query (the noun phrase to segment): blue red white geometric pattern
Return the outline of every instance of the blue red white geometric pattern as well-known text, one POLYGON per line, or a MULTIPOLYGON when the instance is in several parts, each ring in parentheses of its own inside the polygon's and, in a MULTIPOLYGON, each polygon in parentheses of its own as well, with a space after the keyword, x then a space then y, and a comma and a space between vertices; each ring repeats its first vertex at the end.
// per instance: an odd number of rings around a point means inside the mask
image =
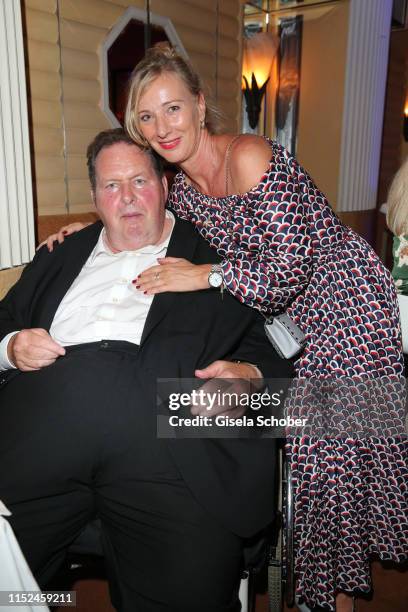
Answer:
MULTIPOLYGON (((183 172, 177 175, 169 196, 169 204, 178 216, 193 223, 199 232, 221 256, 226 288, 239 300, 267 314, 287 311, 306 334, 306 349, 294 364, 299 378, 361 377, 398 377, 403 375, 403 365, 398 307, 392 278, 370 246, 357 234, 341 223, 324 196, 295 159, 276 142, 270 141, 271 161, 259 184, 246 193, 224 197, 213 197, 202 194, 186 182, 183 172)), ((385 439, 381 438, 332 440, 304 437, 293 439, 288 450, 295 490, 295 517, 297 592, 310 607, 321 606, 333 611, 336 591, 369 591, 369 556, 376 555, 382 559, 402 561, 408 557, 408 445, 406 439, 385 439)))

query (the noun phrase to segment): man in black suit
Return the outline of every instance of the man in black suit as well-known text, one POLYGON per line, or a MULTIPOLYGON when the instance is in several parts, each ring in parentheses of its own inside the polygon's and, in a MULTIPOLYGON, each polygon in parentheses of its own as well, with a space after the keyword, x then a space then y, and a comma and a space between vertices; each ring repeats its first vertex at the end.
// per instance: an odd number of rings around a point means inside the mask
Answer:
POLYGON ((182 258, 179 265, 187 274, 190 265, 215 264, 219 258, 189 224, 175 219, 165 208, 167 185, 154 155, 135 146, 121 129, 100 133, 88 149, 88 164, 94 201, 101 221, 70 237, 50 254, 44 246, 0 305, 0 493, 0 498, 13 513, 10 520, 28 561, 41 585, 46 585, 63 560, 67 548, 91 518, 100 517, 109 573, 120 595, 119 609, 126 611, 230 611, 239 609, 236 593, 244 538, 254 535, 272 519, 274 504, 274 446, 271 440, 235 439, 168 440, 156 437, 156 382, 160 378, 260 377, 257 363, 265 377, 289 377, 292 368, 275 354, 265 338, 261 316, 230 296, 211 289, 189 293, 142 293, 130 281, 164 255, 182 258))

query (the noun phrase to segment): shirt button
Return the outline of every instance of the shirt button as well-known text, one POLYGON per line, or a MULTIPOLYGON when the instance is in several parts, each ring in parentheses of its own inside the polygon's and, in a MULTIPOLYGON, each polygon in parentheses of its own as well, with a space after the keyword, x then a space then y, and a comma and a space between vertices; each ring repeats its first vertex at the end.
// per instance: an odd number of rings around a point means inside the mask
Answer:
POLYGON ((112 299, 113 304, 114 303, 118 303, 119 301, 119 299, 115 297, 115 298, 112 299))

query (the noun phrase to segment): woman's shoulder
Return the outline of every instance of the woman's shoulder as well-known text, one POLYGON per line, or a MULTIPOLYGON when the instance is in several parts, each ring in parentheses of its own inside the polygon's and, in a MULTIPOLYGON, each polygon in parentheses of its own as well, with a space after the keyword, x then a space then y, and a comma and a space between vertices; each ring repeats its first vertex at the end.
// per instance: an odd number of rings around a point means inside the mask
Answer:
POLYGON ((264 170, 266 164, 271 160, 272 153, 271 142, 265 138, 260 136, 249 134, 240 134, 231 141, 231 153, 230 151, 231 168, 233 164, 238 170, 240 166, 241 169, 251 161, 251 165, 262 165, 264 170))
POLYGON ((269 171, 273 154, 271 142, 260 136, 248 134, 242 134, 231 142, 229 170, 234 190, 240 193, 245 193, 249 191, 258 184, 264 175, 269 171))

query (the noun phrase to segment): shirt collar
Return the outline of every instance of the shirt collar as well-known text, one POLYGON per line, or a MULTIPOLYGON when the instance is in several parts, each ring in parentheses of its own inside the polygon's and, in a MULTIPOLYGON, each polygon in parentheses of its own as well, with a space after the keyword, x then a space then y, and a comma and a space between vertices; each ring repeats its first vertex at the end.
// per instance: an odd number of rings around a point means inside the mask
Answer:
POLYGON ((166 209, 165 214, 166 218, 171 220, 171 228, 168 237, 162 242, 158 244, 147 245, 139 249, 136 249, 132 251, 121 251, 117 253, 113 253, 106 244, 104 238, 106 231, 104 227, 102 229, 97 242, 89 258, 88 263, 92 265, 96 258, 101 255, 107 255, 113 257, 120 257, 124 253, 133 252, 148 255, 159 255, 167 250, 174 227, 175 223, 175 218, 172 212, 166 209))

